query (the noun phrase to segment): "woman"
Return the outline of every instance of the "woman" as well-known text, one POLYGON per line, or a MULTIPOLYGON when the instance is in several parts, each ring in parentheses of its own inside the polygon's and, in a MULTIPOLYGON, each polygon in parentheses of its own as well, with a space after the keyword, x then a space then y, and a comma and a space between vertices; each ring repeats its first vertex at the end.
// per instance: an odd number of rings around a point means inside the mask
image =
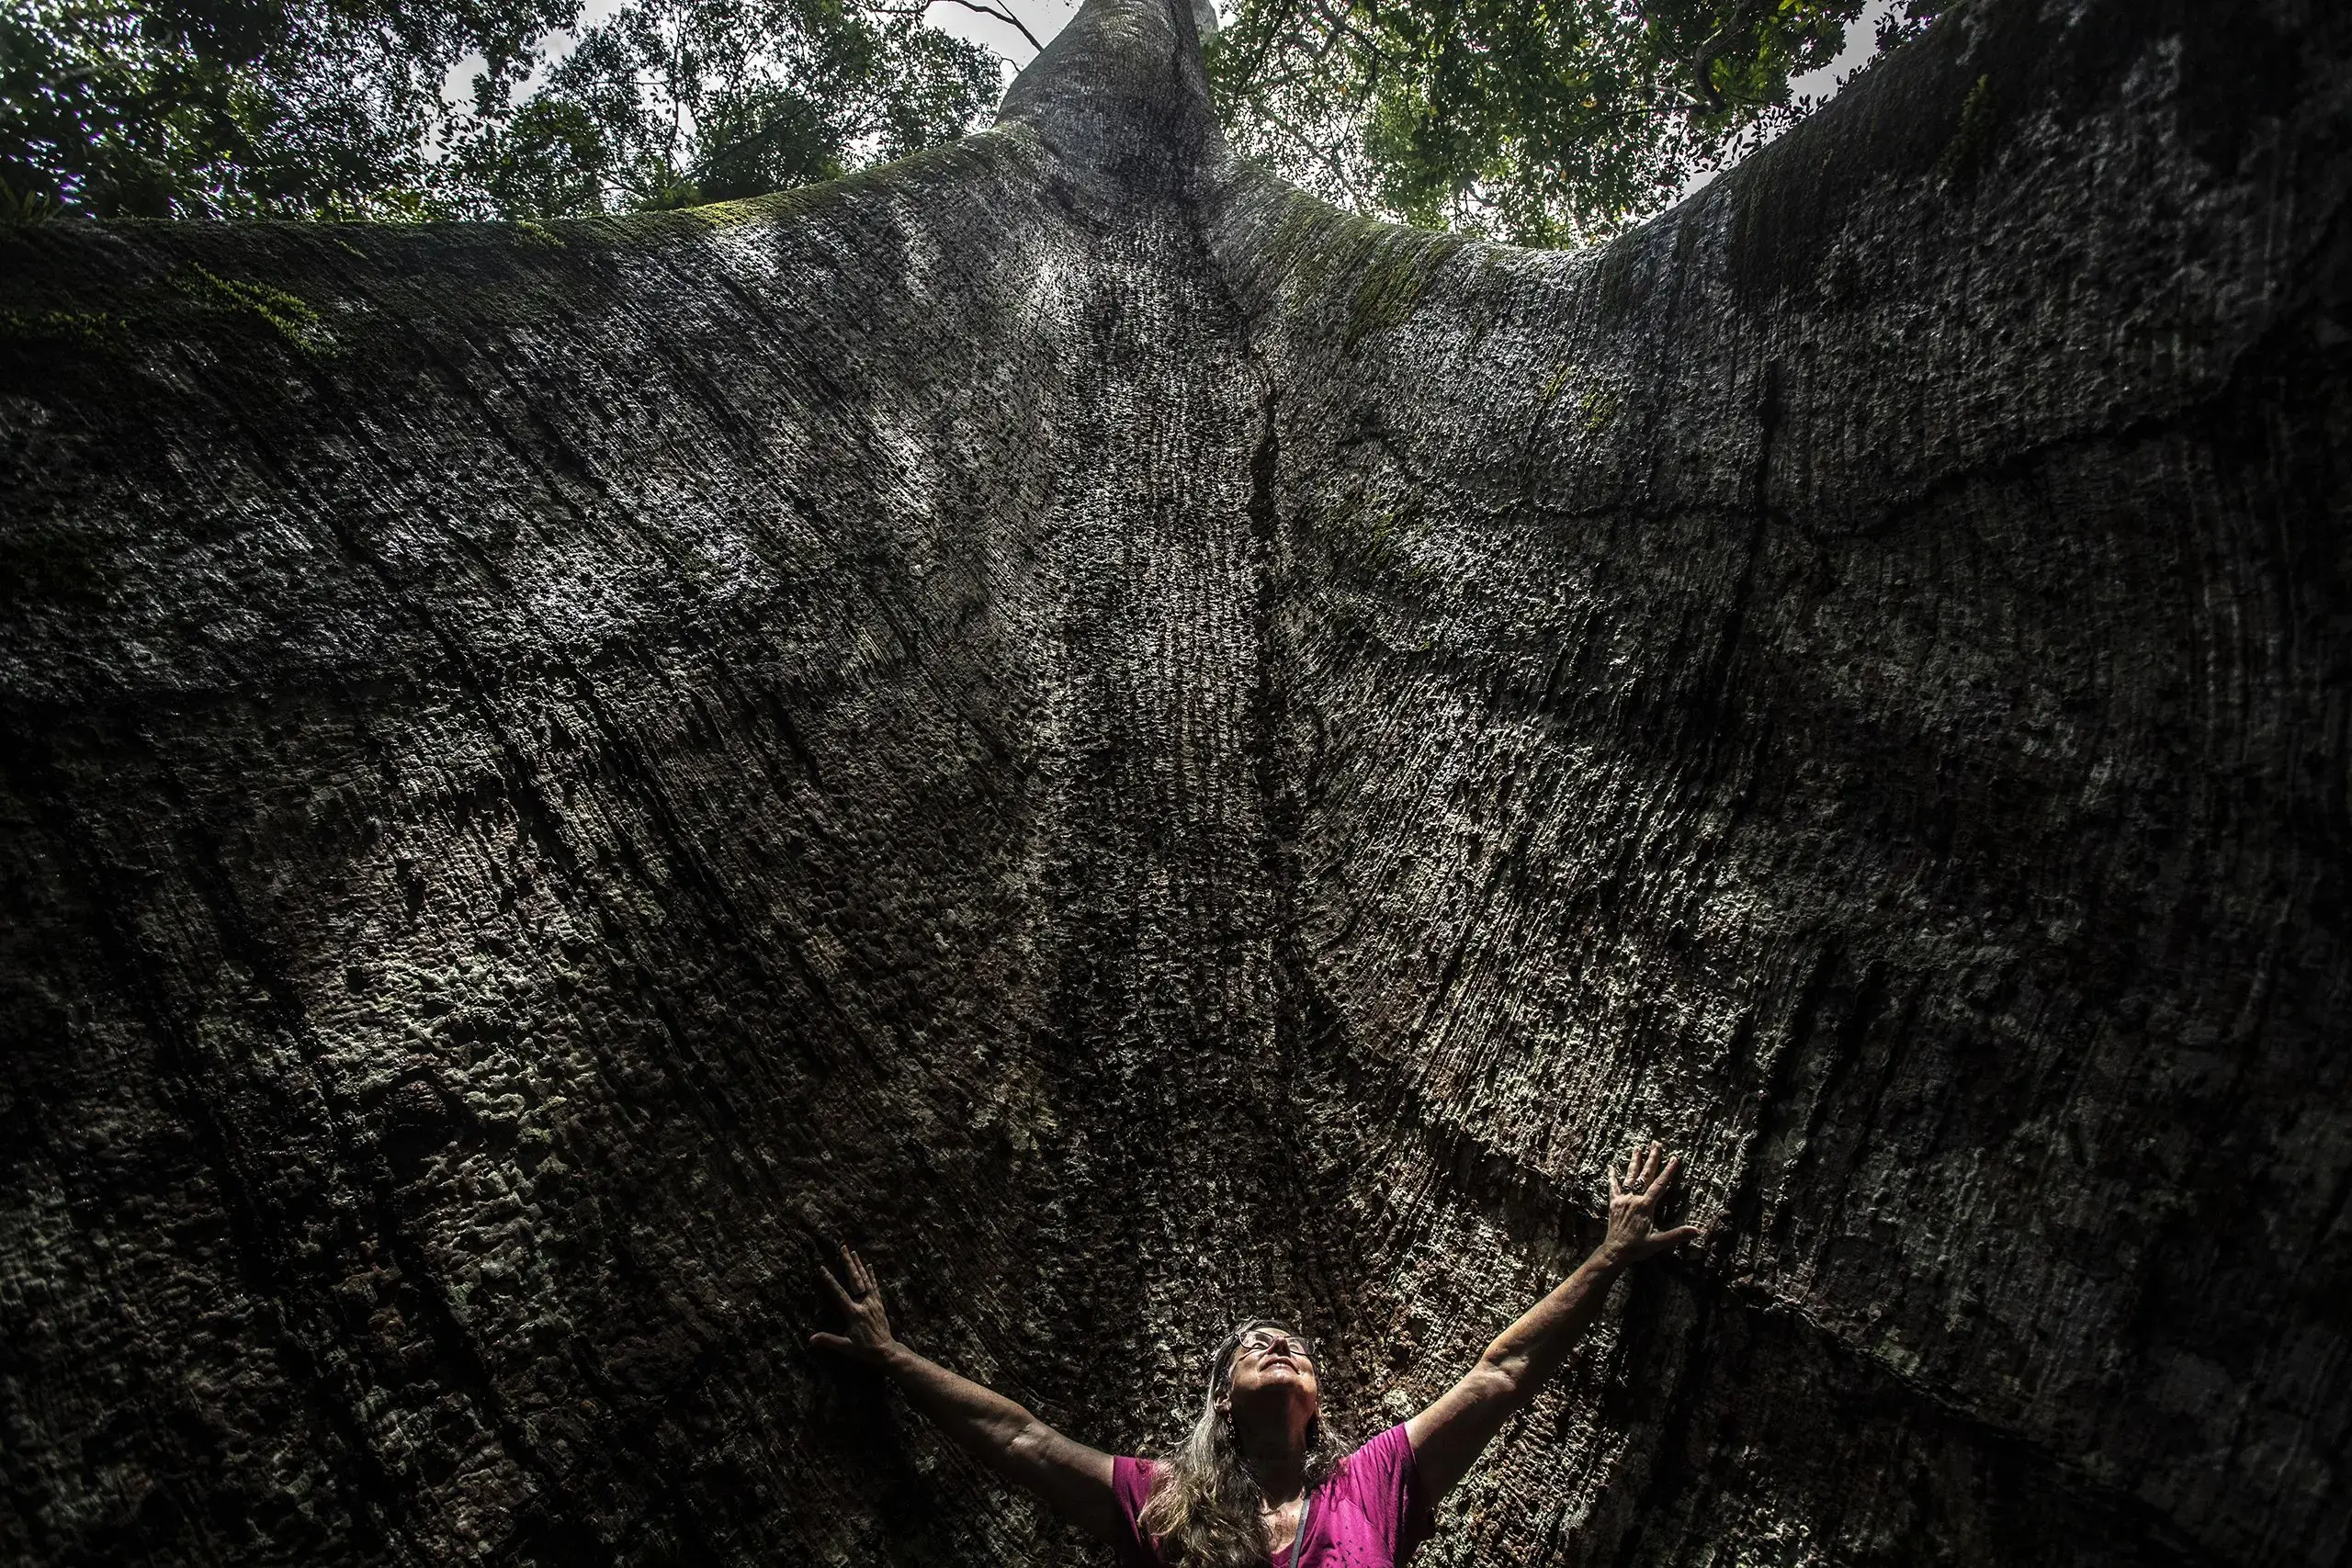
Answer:
POLYGON ((1491 1342, 1475 1367, 1428 1408, 1350 1453, 1321 1418, 1314 1348, 1304 1337, 1271 1323, 1248 1323, 1227 1337, 1210 1364, 1202 1415, 1176 1456, 1161 1464, 1108 1455, 1062 1436, 1012 1401, 931 1362, 892 1337, 875 1278, 854 1253, 843 1248, 849 1287, 824 1272, 847 1320, 845 1334, 816 1333, 811 1342, 884 1370, 927 1416, 989 1471, 1033 1492, 1057 1514, 1112 1545, 1122 1568, 1398 1568, 1431 1529, 1433 1509, 1509 1417, 1529 1402, 1598 1315, 1610 1283, 1623 1269, 1698 1235, 1695 1226, 1657 1232, 1653 1217, 1681 1165, 1654 1144, 1631 1153, 1623 1182, 1612 1169, 1606 1239, 1569 1278, 1491 1342))

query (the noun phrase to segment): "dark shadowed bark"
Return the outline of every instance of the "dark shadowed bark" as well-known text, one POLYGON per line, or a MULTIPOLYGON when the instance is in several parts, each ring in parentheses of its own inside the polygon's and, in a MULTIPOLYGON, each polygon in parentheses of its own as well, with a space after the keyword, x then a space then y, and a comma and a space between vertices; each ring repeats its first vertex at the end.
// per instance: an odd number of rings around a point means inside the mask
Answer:
POLYGON ((1 1558, 36 1563, 1063 1562, 1090 1550, 983 1482, 864 1373, 805 1352, 824 1247, 855 1240, 890 1282, 908 1338, 1102 1447, 1166 1441, 1216 1337, 1245 1312, 1294 1314, 1331 1342, 1330 1399, 1362 1434, 1432 1395, 1591 1238, 1609 1151, 1651 1134, 1690 1151, 1702 1246, 1634 1280, 1596 1343, 1457 1493, 1424 1563, 2344 1562, 2352 1396, 2352 22, 2318 5, 1983 0, 1699 197, 1599 253, 1523 254, 1351 220, 1227 159, 1205 107, 1189 16, 1157 0, 1095 0, 1012 90, 998 131, 830 186, 683 215, 517 227, 80 226, 0 233, 0 888, 1 1558))

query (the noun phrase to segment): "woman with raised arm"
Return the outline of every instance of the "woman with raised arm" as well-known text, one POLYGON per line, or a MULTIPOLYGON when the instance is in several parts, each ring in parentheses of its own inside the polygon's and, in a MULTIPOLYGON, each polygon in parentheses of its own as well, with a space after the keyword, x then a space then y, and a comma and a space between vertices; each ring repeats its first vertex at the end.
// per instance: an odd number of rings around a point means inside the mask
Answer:
POLYGON ((1697 1235, 1695 1226, 1657 1231, 1653 1217, 1681 1165, 1654 1144, 1632 1153, 1623 1179, 1612 1170, 1606 1238, 1573 1274, 1491 1342, 1475 1367, 1427 1409, 1351 1451, 1321 1416, 1314 1346, 1302 1335, 1270 1322, 1245 1323, 1226 1338, 1210 1363, 1201 1414, 1185 1443, 1166 1461, 1114 1457, 1062 1436, 1017 1404, 928 1360, 893 1337, 873 1273, 845 1247, 846 1285, 824 1273, 847 1321, 845 1334, 814 1334, 812 1343, 881 1368, 931 1419, 988 1470, 1033 1492, 1062 1517, 1111 1544, 1122 1568, 1401 1568, 1432 1527, 1434 1508, 1510 1416, 1529 1402, 1597 1317, 1610 1284, 1622 1269, 1697 1235))

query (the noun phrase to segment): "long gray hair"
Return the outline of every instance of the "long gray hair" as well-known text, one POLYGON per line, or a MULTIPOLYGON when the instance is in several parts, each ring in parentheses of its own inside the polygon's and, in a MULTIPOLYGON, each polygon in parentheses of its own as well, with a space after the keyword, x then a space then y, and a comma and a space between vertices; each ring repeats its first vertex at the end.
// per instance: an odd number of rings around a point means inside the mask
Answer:
MULTIPOLYGON (((1237 1326, 1224 1340, 1211 1361, 1201 1413, 1182 1444, 1159 1465, 1152 1490, 1137 1521, 1169 1561, 1186 1568, 1263 1568, 1272 1555, 1261 1517, 1265 1496, 1244 1461, 1231 1419, 1218 1405, 1228 1390, 1241 1338, 1254 1329, 1285 1327, 1267 1320, 1253 1320, 1237 1326)), ((1340 1434, 1319 1412, 1308 1424, 1305 1484, 1309 1495, 1329 1476, 1350 1450, 1340 1434)))

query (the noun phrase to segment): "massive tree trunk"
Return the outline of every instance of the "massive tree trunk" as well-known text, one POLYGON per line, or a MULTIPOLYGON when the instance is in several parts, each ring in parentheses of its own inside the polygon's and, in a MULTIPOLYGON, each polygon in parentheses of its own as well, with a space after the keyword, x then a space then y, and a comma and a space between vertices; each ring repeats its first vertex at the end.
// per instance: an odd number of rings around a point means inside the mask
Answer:
POLYGON ((820 1255, 846 1237, 880 1269, 909 1340, 1105 1448, 1166 1442, 1231 1319, 1272 1310, 1326 1337, 1330 1405, 1363 1435, 1437 1392, 1592 1238, 1608 1154, 1649 1135, 1688 1150, 1702 1245, 1633 1280, 1593 1345, 1457 1494, 1424 1562, 2344 1562, 2352 1525, 2352 23, 2320 5, 1980 0, 1863 78, 1821 116, 1643 231, 1582 255, 1494 249, 1350 220, 1227 158, 1206 109, 1190 17, 1163 0, 1094 0, 1013 89, 996 131, 834 186, 691 213, 537 227, 62 226, 0 233, 0 1557, 25 1562, 1069 1562, 1090 1549, 981 1479, 865 1373, 808 1353, 820 1255))

